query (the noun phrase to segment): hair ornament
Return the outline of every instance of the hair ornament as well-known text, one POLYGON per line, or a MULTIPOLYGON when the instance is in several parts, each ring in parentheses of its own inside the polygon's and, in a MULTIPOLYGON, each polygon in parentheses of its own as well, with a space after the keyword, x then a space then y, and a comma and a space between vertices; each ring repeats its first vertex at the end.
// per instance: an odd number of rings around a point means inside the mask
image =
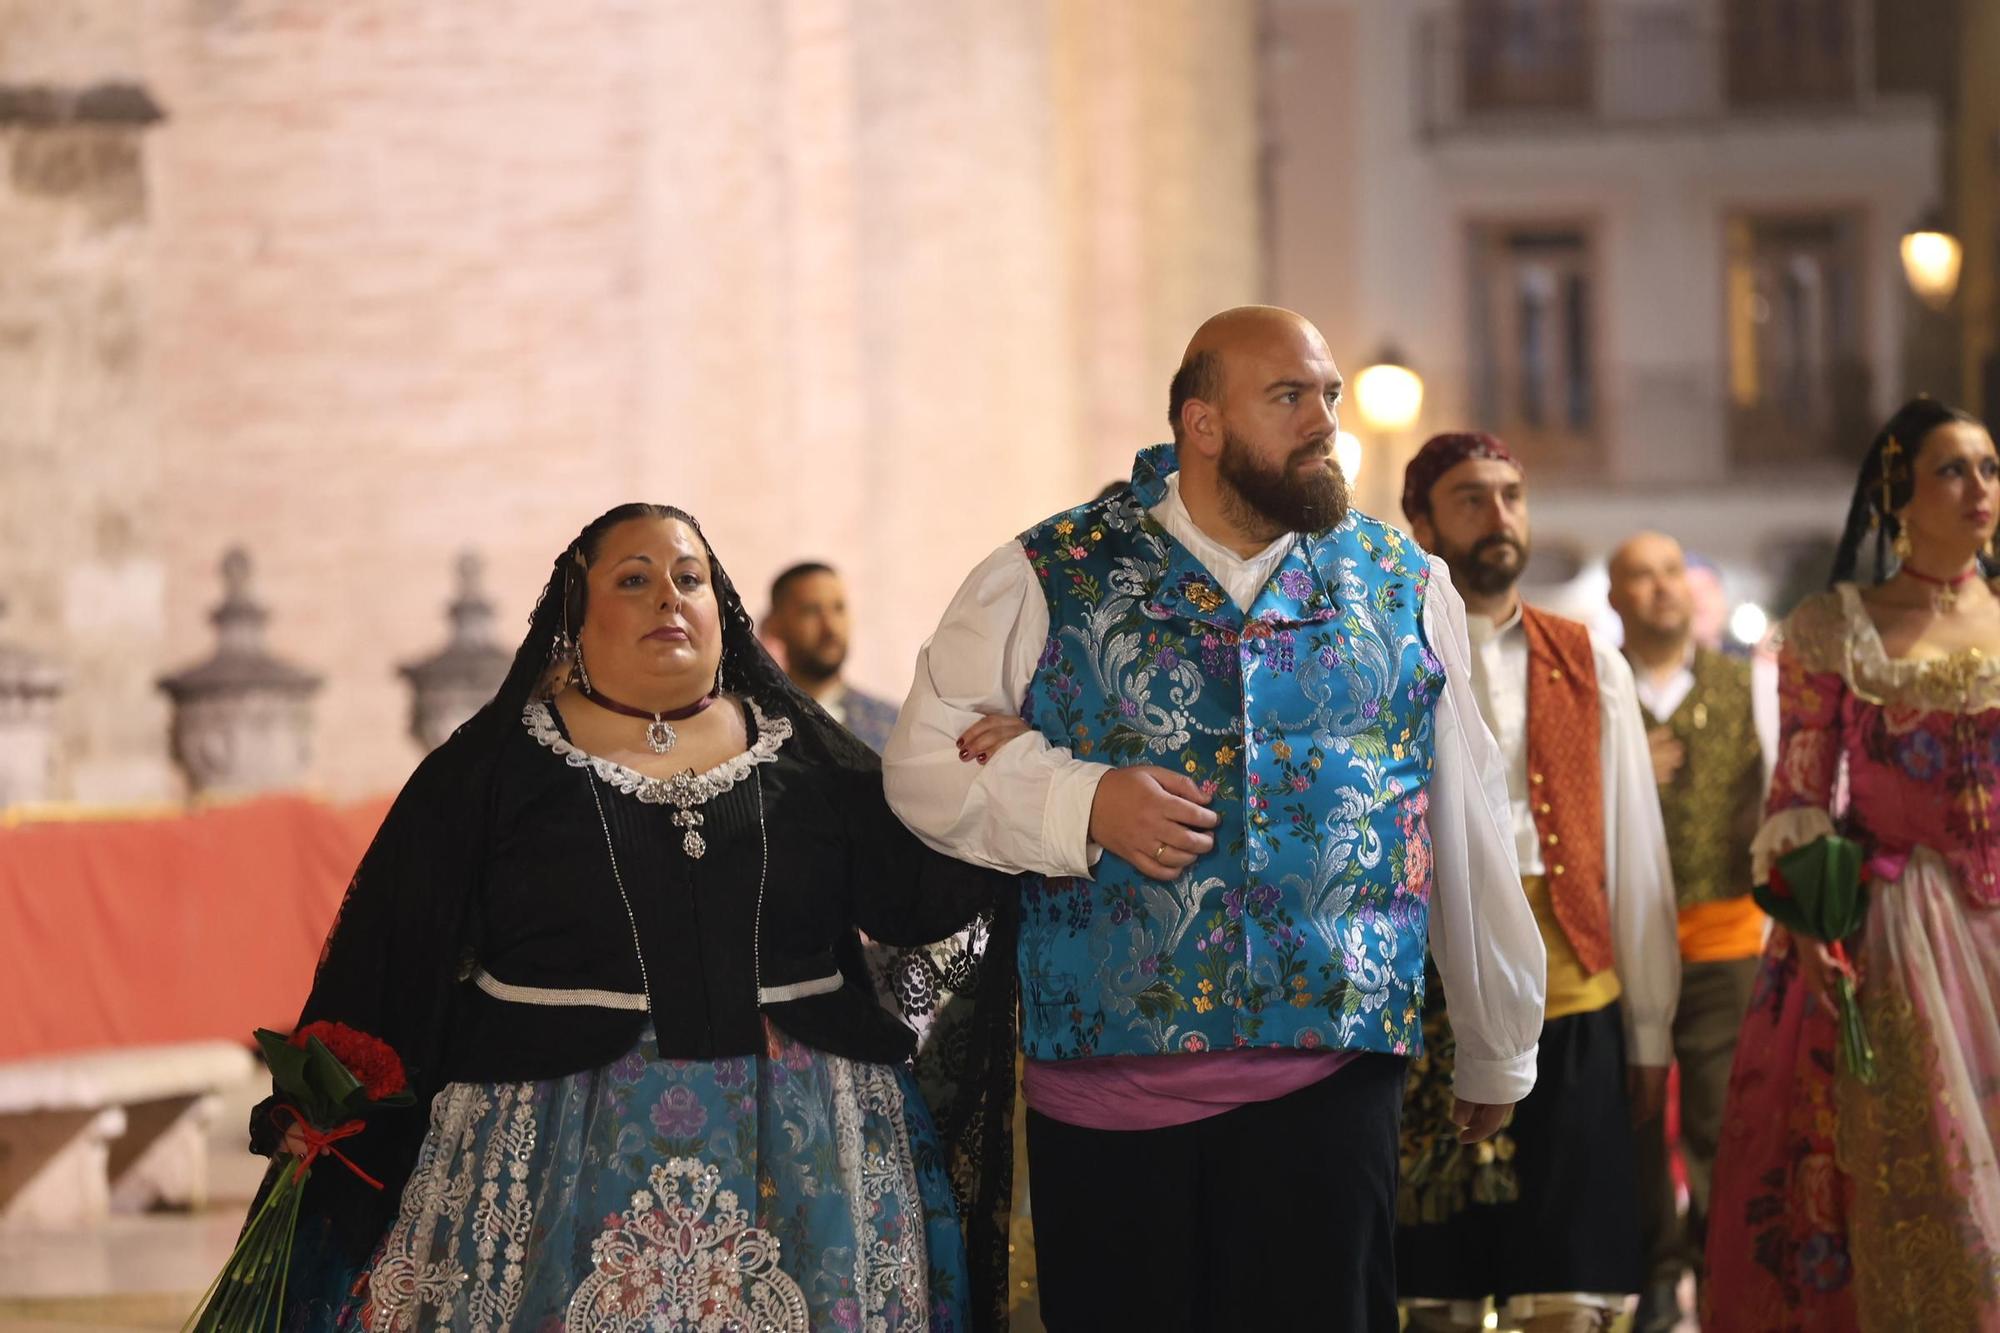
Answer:
POLYGON ((1893 509, 1893 489, 1897 461, 1903 454, 1903 448, 1893 435, 1888 435, 1881 450, 1878 510, 1882 516, 1891 516, 1893 509))

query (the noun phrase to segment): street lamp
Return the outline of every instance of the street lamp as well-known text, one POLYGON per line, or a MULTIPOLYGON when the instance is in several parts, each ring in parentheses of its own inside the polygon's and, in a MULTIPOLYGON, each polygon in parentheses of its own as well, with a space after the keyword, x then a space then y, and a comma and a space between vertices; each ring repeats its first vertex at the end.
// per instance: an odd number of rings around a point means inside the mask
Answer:
POLYGON ((1944 230, 1941 218, 1934 212, 1916 228, 1901 237, 1900 254, 1906 279, 1914 293, 1931 309, 1941 311, 1949 305, 1959 280, 1963 254, 1959 238, 1944 230))
POLYGON ((1409 456, 1408 435, 1416 425, 1421 414, 1425 384, 1392 346, 1384 346, 1375 358, 1354 379, 1354 395, 1361 420, 1371 436, 1376 455, 1371 471, 1373 483, 1365 494, 1357 490, 1356 500, 1366 511, 1378 514, 1392 512, 1396 502, 1396 489, 1409 456))
POLYGON ((1370 365, 1360 372, 1355 383, 1357 404, 1363 420, 1370 429, 1379 434, 1391 434, 1409 430, 1416 424, 1421 412, 1424 389, 1422 378, 1405 365, 1393 347, 1385 347, 1370 365))

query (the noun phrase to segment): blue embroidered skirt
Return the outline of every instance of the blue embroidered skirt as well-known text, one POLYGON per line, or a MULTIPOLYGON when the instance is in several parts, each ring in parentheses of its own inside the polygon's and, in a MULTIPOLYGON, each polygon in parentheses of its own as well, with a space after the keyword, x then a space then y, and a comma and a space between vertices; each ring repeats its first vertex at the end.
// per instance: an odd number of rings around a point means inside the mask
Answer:
POLYGON ((830 1056, 794 1042, 768 1027, 765 1054, 712 1062, 660 1060, 650 1027, 635 1050, 606 1068, 533 1084, 451 1084, 433 1100, 430 1127, 392 1227, 335 1325, 342 1329, 495 1331, 701 1330, 705 1333, 851 1329, 874 1333, 955 1333, 967 1325, 964 1251, 935 1130, 908 1071, 830 1056))

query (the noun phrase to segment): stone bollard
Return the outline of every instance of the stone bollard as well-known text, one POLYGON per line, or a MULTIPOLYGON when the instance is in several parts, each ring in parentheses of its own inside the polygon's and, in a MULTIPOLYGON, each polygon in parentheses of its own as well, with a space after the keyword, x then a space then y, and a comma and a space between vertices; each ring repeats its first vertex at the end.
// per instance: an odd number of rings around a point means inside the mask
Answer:
POLYGON ((511 663, 511 653, 494 641, 491 632, 495 611, 479 589, 483 566, 478 554, 467 551, 457 560, 458 592, 448 611, 452 631, 445 647, 434 655, 398 668, 412 690, 410 734, 427 752, 438 746, 495 694, 511 663))
POLYGON ((264 647, 264 629, 270 613, 250 596, 251 560, 241 548, 231 548, 221 563, 225 597, 210 617, 218 632, 218 649, 208 660, 157 681, 174 705, 170 748, 194 795, 243 795, 298 787, 309 765, 313 698, 321 686, 321 678, 272 656, 264 647))
MULTIPOLYGON (((56 710, 64 688, 64 674, 52 663, 23 647, 0 641, 0 809, 53 799, 56 710)), ((0 617, 4 617, 6 604, 0 599, 0 617)))

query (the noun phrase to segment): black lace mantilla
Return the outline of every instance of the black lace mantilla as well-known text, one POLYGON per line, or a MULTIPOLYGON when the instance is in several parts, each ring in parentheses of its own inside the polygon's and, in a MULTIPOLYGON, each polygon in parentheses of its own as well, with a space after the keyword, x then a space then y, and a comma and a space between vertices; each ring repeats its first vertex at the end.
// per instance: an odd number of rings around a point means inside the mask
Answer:
POLYGON ((996 1332, 1008 1328, 1008 1281, 1012 1200, 1017 1043, 1015 946, 1018 935, 1018 906, 1010 898, 954 936, 934 944, 901 949, 871 943, 867 950, 869 969, 891 1009, 919 1033, 915 1075, 948 1151, 947 1169, 966 1235, 975 1327, 996 1332))

